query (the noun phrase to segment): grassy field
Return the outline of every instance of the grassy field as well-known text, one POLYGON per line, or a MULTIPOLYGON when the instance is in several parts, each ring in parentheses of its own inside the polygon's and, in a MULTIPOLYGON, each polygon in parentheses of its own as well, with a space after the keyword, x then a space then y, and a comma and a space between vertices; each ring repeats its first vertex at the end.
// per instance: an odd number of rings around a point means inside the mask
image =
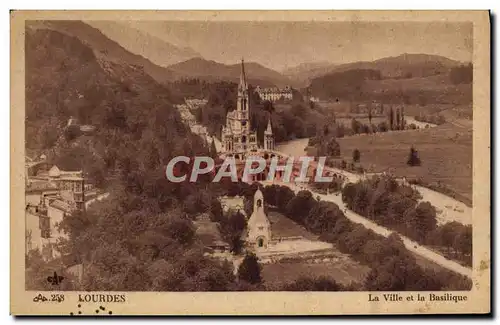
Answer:
POLYGON ((280 213, 271 209, 270 209, 268 213, 268 218, 271 224, 271 228, 273 237, 282 237, 301 236, 307 239, 313 240, 317 240, 317 236, 307 231, 304 227, 299 225, 288 218, 284 216, 280 213))
POLYGON ((315 277, 324 276, 332 279, 336 282, 346 286, 352 283, 357 283, 362 284, 370 270, 367 266, 361 265, 349 259, 338 262, 314 263, 305 261, 303 262, 292 262, 269 264, 263 265, 262 271, 262 275, 266 285, 271 288, 278 288, 282 286, 286 283, 292 282, 302 276, 307 277, 315 277))
MULTIPOLYGON (((361 265, 333 247, 322 251, 315 251, 308 253, 302 253, 300 257, 294 257, 293 260, 289 260, 271 264, 263 264, 262 275, 267 287, 272 288, 279 289, 286 283, 292 282, 302 276, 307 277, 318 277, 323 276, 328 277, 339 283, 346 285, 353 283, 363 283, 366 276, 370 270, 368 266, 361 265), (327 257, 335 260, 323 261, 323 257, 327 257), (317 264, 312 261, 316 259, 321 259, 317 264)), ((291 220, 282 214, 270 208, 268 212, 268 217, 271 223, 272 235, 276 237, 301 236, 312 241, 318 241, 317 236, 313 234, 300 225, 291 220)))
POLYGON ((398 176, 410 178, 417 177, 427 182, 440 182, 460 194, 470 199, 472 198, 472 130, 448 123, 437 127, 413 131, 378 133, 374 135, 362 135, 338 139, 341 149, 341 157, 347 161, 352 161, 352 151, 357 148, 361 153, 361 165, 370 172, 390 172, 398 176), (422 163, 420 167, 411 167, 406 164, 411 145, 417 150, 422 163))

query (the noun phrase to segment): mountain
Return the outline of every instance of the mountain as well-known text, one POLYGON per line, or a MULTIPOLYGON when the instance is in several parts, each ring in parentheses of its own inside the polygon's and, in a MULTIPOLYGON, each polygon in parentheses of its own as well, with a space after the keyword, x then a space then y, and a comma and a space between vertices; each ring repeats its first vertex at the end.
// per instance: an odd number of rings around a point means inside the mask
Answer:
POLYGON ((448 73, 452 67, 459 66, 461 63, 442 56, 423 54, 405 54, 407 53, 398 56, 382 58, 371 62, 355 62, 331 67, 330 72, 340 72, 355 69, 368 69, 379 70, 381 73, 383 78, 400 78, 423 77, 448 73))
POLYGON ((302 63, 294 67, 288 68, 283 70, 282 74, 299 83, 304 86, 306 86, 310 80, 315 77, 323 75, 331 71, 336 65, 334 65, 330 62, 324 61, 319 62, 314 62, 302 63))
MULTIPOLYGON (((173 107, 174 97, 167 88, 145 72, 146 68, 155 66, 145 59, 130 53, 103 37, 93 28, 87 29, 87 25, 61 22, 64 32, 55 31, 53 24, 49 30, 37 23, 35 27, 28 24, 25 31, 26 103, 26 131, 27 147, 35 149, 51 149, 62 139, 66 122, 70 117, 74 117, 83 124, 91 124, 97 127, 98 133, 113 129, 121 129, 119 139, 123 140, 123 134, 140 135, 148 120, 160 110, 168 120, 173 133, 184 128, 177 111, 173 107), (73 32, 74 26, 82 26, 81 30, 74 32, 81 37, 70 36, 69 31, 73 32), (106 46, 109 50, 105 51, 101 50, 106 46)), ((101 136, 104 141, 109 141, 109 134, 101 136)))
MULTIPOLYGON (((107 61, 134 66, 142 70, 157 81, 163 84, 184 78, 198 78, 209 81, 214 80, 238 81, 241 69, 240 64, 228 65, 200 58, 198 53, 188 48, 180 49, 151 35, 131 28, 126 30, 131 32, 132 36, 125 41, 124 31, 117 27, 106 22, 91 22, 106 31, 105 33, 81 21, 34 21, 29 23, 29 28, 33 30, 41 29, 57 31, 66 35, 76 37, 90 48, 97 57, 103 57, 107 61), (184 56, 192 58, 166 66, 160 66, 179 60, 184 56), (109 37, 118 39, 124 44, 122 45, 109 37), (124 45, 132 50, 127 50, 124 45)), ((267 87, 276 86, 297 85, 288 78, 278 72, 265 67, 257 63, 247 62, 245 67, 250 84, 267 87)))
POLYGON ((422 77, 443 74, 447 74, 451 68, 459 66, 464 63, 441 56, 424 54, 409 54, 405 53, 398 56, 384 58, 372 61, 360 61, 343 64, 333 64, 325 62, 311 63, 305 63, 293 68, 283 71, 283 74, 299 83, 304 87, 306 86, 315 78, 338 72, 342 72, 350 70, 380 70, 382 78, 399 78, 422 77))
POLYGON ((472 101, 472 65, 462 66, 445 60, 441 62, 415 61, 411 64, 395 65, 393 60, 389 60, 389 64, 383 65, 387 62, 382 62, 377 65, 380 69, 362 69, 353 67, 373 67, 373 64, 362 65, 353 65, 312 79, 308 87, 311 95, 321 99, 360 102, 370 102, 374 101, 387 103, 425 106, 429 104, 471 105, 472 101), (390 72, 396 73, 391 79, 390 72))
MULTIPOLYGON (((205 80, 224 80, 238 82, 241 70, 241 63, 230 65, 223 64, 212 60, 207 60, 200 58, 195 58, 169 66, 168 69, 177 75, 186 78, 197 78, 205 80)), ((254 62, 245 62, 245 70, 249 83, 253 85, 258 85, 266 87, 273 86, 283 87, 287 85, 291 85, 291 80, 278 72, 254 62)))
POLYGON ((382 73, 382 78, 400 78, 423 77, 448 73, 451 68, 459 66, 464 63, 441 56, 424 54, 409 54, 405 53, 398 56, 384 58, 373 61, 362 61, 338 65, 333 65, 325 69, 328 73, 345 71, 355 69, 369 69, 378 70, 382 73))
POLYGON ((27 28, 31 30, 50 30, 70 36, 75 37, 88 47, 98 57, 102 57, 109 61, 121 64, 122 63, 135 66, 143 70, 157 81, 163 83, 175 79, 175 74, 167 68, 156 65, 141 55, 131 53, 119 44, 106 36, 100 30, 89 25, 81 21, 64 21, 47 20, 43 21, 31 21, 27 24, 27 28))
POLYGON ((105 35, 109 38, 117 42, 130 52, 138 54, 150 60, 154 63, 160 66, 166 67, 173 64, 185 61, 192 58, 201 57, 199 53, 188 47, 178 47, 146 32, 141 31, 132 27, 112 21, 88 21, 87 23, 92 26, 99 29, 105 35))

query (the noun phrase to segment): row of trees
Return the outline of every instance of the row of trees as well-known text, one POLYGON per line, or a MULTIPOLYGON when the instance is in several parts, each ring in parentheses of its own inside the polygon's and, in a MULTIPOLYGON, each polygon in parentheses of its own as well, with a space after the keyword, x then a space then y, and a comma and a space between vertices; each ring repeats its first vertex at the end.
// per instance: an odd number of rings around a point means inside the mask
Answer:
POLYGON ((472 83, 473 77, 473 67, 472 63, 468 63, 467 65, 460 65, 462 66, 452 68, 449 75, 450 81, 454 84, 467 84, 472 83))
POLYGON ((472 266, 472 225, 464 225, 454 221, 452 222, 448 222, 439 226, 427 236, 426 244, 437 247, 441 250, 450 258, 460 261, 466 265, 472 266))
MULTIPOLYGON (((277 208, 281 212, 313 233, 320 235, 321 239, 335 244, 342 252, 347 253, 360 262, 368 265, 372 268, 362 288, 352 285, 348 287, 343 287, 331 279, 309 277, 305 278, 300 278, 293 282, 285 285, 282 290, 296 291, 313 290, 337 291, 348 290, 469 290, 472 283, 464 277, 445 270, 436 271, 419 267, 414 257, 406 249, 400 238, 396 235, 392 235, 387 238, 379 235, 359 224, 352 223, 343 213, 336 204, 319 200, 313 197, 310 191, 301 191, 296 194, 287 186, 273 185, 264 187, 260 184, 232 183, 226 183, 227 187, 226 194, 248 196, 258 188, 262 190, 266 203, 277 208)), ((256 259, 252 257, 248 263, 259 263, 256 259)), ((407 193, 406 196, 414 197, 407 193)))
POLYGON ((336 244, 340 251, 347 253, 357 260, 368 265, 372 268, 364 284, 365 290, 425 290, 460 289, 465 290, 470 288, 471 282, 464 277, 445 271, 438 271, 420 268, 417 263, 414 256, 408 252, 397 235, 392 235, 387 238, 379 235, 359 224, 352 223, 343 213, 336 204, 315 199, 309 191, 301 191, 295 195, 287 186, 270 185, 264 188, 263 192, 266 202, 276 206, 278 210, 313 233, 320 235, 321 239, 336 244))
POLYGON ((350 183, 345 186, 342 191, 343 200, 350 209, 374 221, 379 224, 404 234, 422 244, 441 246, 461 260, 467 260, 470 256, 472 249, 472 231, 468 227, 456 222, 446 224, 438 227, 436 216, 436 209, 428 202, 418 202, 419 194, 409 186, 399 184, 393 179, 387 176, 381 176, 358 182, 357 184, 350 183))

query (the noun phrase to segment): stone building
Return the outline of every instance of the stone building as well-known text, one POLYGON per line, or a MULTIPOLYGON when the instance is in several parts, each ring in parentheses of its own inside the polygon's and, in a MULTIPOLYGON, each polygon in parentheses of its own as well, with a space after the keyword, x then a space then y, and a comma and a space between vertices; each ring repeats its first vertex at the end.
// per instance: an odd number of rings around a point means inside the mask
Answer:
POLYGON ((60 169, 55 165, 49 170, 48 175, 49 181, 55 183, 59 189, 61 197, 67 201, 71 201, 75 202, 78 209, 83 209, 85 200, 85 187, 83 174, 83 170, 73 171, 65 171, 60 169))
POLYGON ((264 211, 264 200, 263 193, 258 189, 254 195, 254 205, 252 214, 248 220, 246 233, 244 235, 244 239, 246 244, 249 249, 257 251, 267 249, 269 245, 272 238, 271 231, 271 224, 266 215, 264 211))
POLYGON ((262 88, 258 85, 255 90, 259 95, 262 100, 267 100, 272 102, 277 101, 281 99, 286 100, 292 100, 293 96, 292 88, 288 86, 284 88, 279 88, 275 87, 271 88, 262 88))
MULTIPOLYGON (((238 89, 237 102, 236 109, 228 113, 226 117, 226 123, 222 130, 222 153, 228 156, 233 156, 236 158, 242 158, 246 157, 248 152, 255 151, 259 149, 256 132, 251 129, 250 116, 249 93, 245 72, 243 59, 242 61, 240 79, 238 89)), ((270 122, 269 120, 264 137, 264 148, 270 150, 274 149, 274 139, 270 122)))

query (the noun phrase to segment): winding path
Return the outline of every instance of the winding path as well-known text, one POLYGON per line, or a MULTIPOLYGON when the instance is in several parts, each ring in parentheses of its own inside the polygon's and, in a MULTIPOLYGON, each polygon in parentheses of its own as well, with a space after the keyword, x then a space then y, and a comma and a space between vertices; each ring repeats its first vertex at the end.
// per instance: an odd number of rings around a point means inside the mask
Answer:
MULTIPOLYGON (((361 224, 367 228, 384 237, 388 237, 393 231, 381 226, 366 218, 348 209, 345 205, 340 195, 330 194, 321 194, 303 186, 301 187, 291 183, 276 182, 278 181, 268 182, 264 181, 263 184, 268 185, 273 184, 284 185, 290 188, 295 192, 305 189, 309 190, 315 197, 319 197, 322 200, 332 202, 336 204, 343 210, 346 217, 353 222, 361 224)), ((470 278, 472 277, 472 269, 465 267, 438 254, 431 250, 400 234, 399 234, 406 248, 410 251, 439 265, 449 270, 460 274, 470 278)), ((281 152, 286 156, 293 156, 298 157, 304 155, 304 150, 308 143, 309 138, 293 140, 278 146, 277 152, 281 152)), ((204 130, 202 125, 191 123, 191 129, 193 132, 206 137, 207 142, 216 141, 216 148, 219 152, 221 148, 221 143, 214 137, 210 137, 204 130)), ((426 191, 432 191, 424 188, 416 187, 417 191, 421 193, 424 199, 429 201, 439 209, 443 205, 436 202, 435 197, 426 191)), ((362 176, 338 169, 334 168, 324 168, 341 173, 351 182, 359 180, 362 176)), ((177 107, 182 112, 181 116, 186 124, 194 119, 191 113, 185 110, 181 105, 177 107)))
POLYGON ((92 204, 95 202, 100 201, 108 197, 110 193, 108 192, 104 193, 103 193, 92 199, 85 202, 85 208, 87 208, 92 204))
MULTIPOLYGON (((428 201, 438 209, 438 223, 444 223, 448 221, 457 221, 464 224, 471 224, 472 209, 461 202, 445 195, 420 186, 413 186, 422 196, 422 201, 428 201)), ((321 200, 333 202, 339 206, 344 212, 347 218, 356 223, 359 223, 379 234, 388 237, 393 231, 377 224, 374 222, 348 209, 342 200, 341 195, 331 194, 321 194, 309 188, 291 183, 278 183, 287 186, 296 192, 302 189, 307 189, 316 197, 320 197, 321 200)), ((463 266, 458 263, 448 259, 441 255, 400 234, 399 234, 408 250, 433 262, 447 269, 471 278, 472 276, 472 269, 463 266)), ((304 149, 308 143, 308 139, 299 139, 287 142, 278 146, 277 150, 287 155, 294 156, 300 156, 304 154, 304 149)), ((343 174, 351 182, 356 182, 364 176, 333 168, 325 168, 325 170, 332 170, 343 174)))
MULTIPOLYGON (((292 183, 275 182, 261 182, 265 185, 269 185, 273 184, 286 186, 290 188, 295 192, 299 192, 301 190, 307 190, 311 192, 314 197, 318 197, 322 200, 332 202, 338 205, 341 210, 343 210, 346 217, 353 222, 361 224, 367 228, 382 236, 387 237, 394 232, 393 231, 377 224, 370 220, 348 209, 342 200, 341 195, 331 194, 321 194, 303 186, 298 186, 292 183)), ((463 266, 458 263, 444 257, 410 239, 403 235, 399 234, 406 248, 410 251, 435 263, 449 270, 460 274, 470 278, 472 277, 472 269, 463 266)))
MULTIPOLYGON (((456 221, 465 225, 472 224, 472 208, 461 202, 451 197, 425 187, 414 185, 412 187, 419 192, 422 197, 421 201, 429 201, 437 210, 437 218, 438 224, 443 224, 447 222, 456 221)), ((304 155, 304 149, 308 143, 309 138, 303 138, 290 141, 277 145, 277 150, 285 155, 297 157, 304 155)), ((377 175, 377 173, 372 173, 364 175, 355 174, 344 170, 330 167, 325 167, 325 170, 330 170, 336 173, 340 173, 346 177, 349 182, 356 182, 366 176, 370 176, 377 175)))

